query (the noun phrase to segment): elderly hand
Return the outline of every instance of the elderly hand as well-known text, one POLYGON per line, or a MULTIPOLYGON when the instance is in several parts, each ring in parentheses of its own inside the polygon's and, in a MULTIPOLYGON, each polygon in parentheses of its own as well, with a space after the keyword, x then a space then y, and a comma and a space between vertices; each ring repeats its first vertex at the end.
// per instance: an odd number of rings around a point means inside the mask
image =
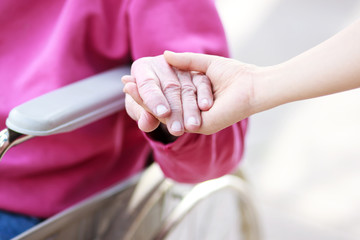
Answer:
POLYGON ((165 124, 169 133, 175 136, 180 136, 186 131, 193 132, 197 132, 201 125, 201 111, 206 111, 213 105, 213 96, 210 82, 207 77, 202 74, 178 70, 175 69, 168 64, 162 55, 154 57, 147 57, 139 59, 132 64, 131 71, 131 76, 125 76, 121 79, 125 84, 124 91, 126 93, 126 109, 129 116, 137 122, 140 129, 145 132, 150 132, 157 128, 161 122, 165 124))

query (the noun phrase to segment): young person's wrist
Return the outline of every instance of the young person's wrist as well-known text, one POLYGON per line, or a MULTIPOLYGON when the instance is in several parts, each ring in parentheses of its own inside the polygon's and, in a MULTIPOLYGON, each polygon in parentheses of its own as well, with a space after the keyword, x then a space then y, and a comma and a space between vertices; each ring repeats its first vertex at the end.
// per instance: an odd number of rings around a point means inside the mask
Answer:
POLYGON ((265 67, 259 67, 253 75, 253 99, 251 109, 252 107, 252 114, 253 114, 267 110, 285 103, 289 101, 286 96, 287 96, 287 89, 283 89, 282 80, 284 75, 283 71, 284 71, 283 67, 280 63, 280 65, 269 66, 265 67))

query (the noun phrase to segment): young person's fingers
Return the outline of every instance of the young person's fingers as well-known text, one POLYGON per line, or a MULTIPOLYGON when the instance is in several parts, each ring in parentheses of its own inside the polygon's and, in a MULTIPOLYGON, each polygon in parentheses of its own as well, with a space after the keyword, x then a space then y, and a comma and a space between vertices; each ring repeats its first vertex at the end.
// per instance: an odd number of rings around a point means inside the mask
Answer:
POLYGON ((182 70, 197 71, 201 72, 206 73, 209 67, 213 60, 214 60, 218 57, 209 55, 193 53, 176 53, 169 51, 165 51, 164 54, 165 59, 167 63, 173 66, 182 70))

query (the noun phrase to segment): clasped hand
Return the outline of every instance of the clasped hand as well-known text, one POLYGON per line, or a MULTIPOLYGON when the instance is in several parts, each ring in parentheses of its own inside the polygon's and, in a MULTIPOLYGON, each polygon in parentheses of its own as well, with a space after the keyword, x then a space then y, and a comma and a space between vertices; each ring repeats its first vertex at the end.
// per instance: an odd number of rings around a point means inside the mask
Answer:
POLYGON ((126 110, 129 116, 138 123, 138 127, 145 132, 150 132, 157 128, 161 123, 166 127, 169 133, 175 136, 179 136, 186 132, 197 132, 202 124, 201 112, 209 110, 213 103, 213 95, 210 81, 204 74, 188 71, 182 71, 174 68, 166 62, 163 55, 153 57, 148 57, 142 58, 134 62, 131 68, 131 75, 125 76, 121 79, 125 83, 124 90, 126 94, 126 110))
POLYGON ((138 122, 139 128, 146 132, 150 132, 159 126, 160 122, 166 125, 169 132, 176 137, 186 132, 192 132, 204 134, 213 134, 257 112, 264 110, 271 103, 264 93, 265 89, 273 87, 266 81, 266 69, 234 60, 216 56, 192 53, 178 53, 166 52, 160 56, 140 59, 134 62, 131 71, 131 75, 123 78, 125 85, 124 90, 127 94, 126 101, 126 108, 129 115, 138 122))

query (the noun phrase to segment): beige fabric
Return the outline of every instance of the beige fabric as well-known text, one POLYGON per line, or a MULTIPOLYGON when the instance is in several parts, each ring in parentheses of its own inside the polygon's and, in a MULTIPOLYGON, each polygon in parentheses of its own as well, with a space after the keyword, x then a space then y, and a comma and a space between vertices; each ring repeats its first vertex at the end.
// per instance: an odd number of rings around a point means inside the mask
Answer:
POLYGON ((115 239, 128 240, 169 239, 173 240, 182 239, 215 239, 239 240, 244 239, 255 240, 259 238, 256 216, 248 195, 244 181, 241 177, 228 176, 195 185, 175 183, 165 178, 158 166, 154 164, 144 172, 89 199, 49 219, 19 236, 14 240, 62 240, 66 239, 91 240, 97 239, 102 240, 111 240, 115 239), (171 223, 166 236, 162 234, 169 225, 171 223), (231 185, 236 186, 235 190, 231 185))

